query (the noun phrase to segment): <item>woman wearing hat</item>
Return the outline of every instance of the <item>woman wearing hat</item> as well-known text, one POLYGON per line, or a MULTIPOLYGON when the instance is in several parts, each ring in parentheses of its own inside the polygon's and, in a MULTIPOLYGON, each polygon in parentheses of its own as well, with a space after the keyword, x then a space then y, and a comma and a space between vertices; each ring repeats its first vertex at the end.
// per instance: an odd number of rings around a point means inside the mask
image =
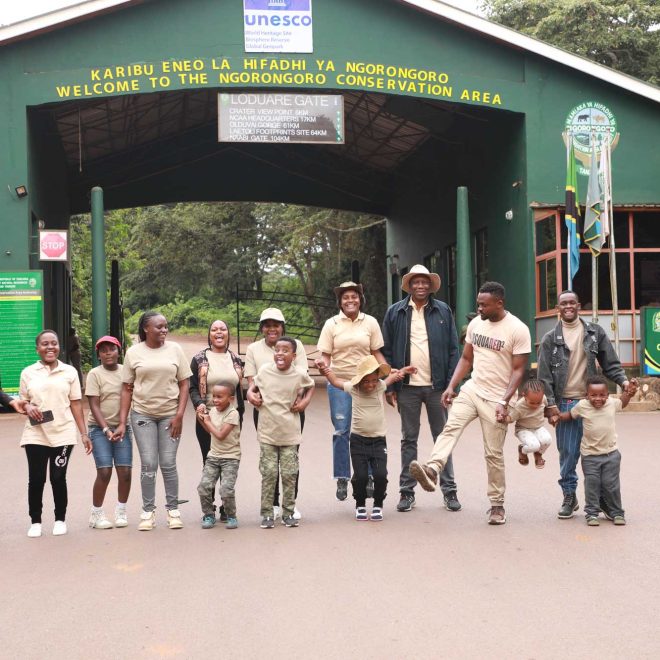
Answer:
POLYGON ((107 518, 103 509, 104 498, 111 478, 113 465, 117 473, 118 485, 118 500, 115 508, 114 527, 124 527, 128 525, 126 507, 131 485, 132 455, 132 436, 130 427, 127 427, 123 438, 115 438, 115 430, 119 422, 120 401, 122 388, 121 369, 119 363, 121 344, 117 338, 107 335, 97 341, 95 347, 100 364, 89 372, 87 376, 85 392, 89 403, 90 411, 88 419, 89 435, 93 444, 93 454, 97 470, 96 479, 93 486, 93 498, 89 526, 96 529, 108 529, 113 527, 113 523, 107 518))
POLYGON ((42 533, 43 492, 48 471, 53 494, 55 519, 52 535, 62 535, 68 533, 65 519, 68 501, 66 475, 70 456, 80 433, 86 454, 92 453, 92 445, 87 433, 81 400, 82 396, 79 379, 75 369, 59 360, 60 346, 58 335, 52 330, 44 330, 36 336, 36 350, 40 360, 22 370, 20 381, 20 399, 25 402, 24 409, 28 417, 20 443, 25 450, 29 472, 28 497, 31 526, 28 531, 28 537, 40 537, 42 533))
MULTIPOLYGON (((253 381, 259 370, 263 365, 272 363, 274 359, 276 342, 285 334, 285 317, 279 308, 268 308, 263 310, 260 316, 259 331, 264 335, 262 339, 249 345, 246 351, 244 374, 248 381, 248 388, 252 385, 253 381)), ((296 339, 297 349, 293 365, 307 374, 308 366, 306 354, 303 344, 296 339)), ((279 503, 280 492, 278 479, 274 496, 274 518, 278 517, 280 512, 279 503)), ((253 407, 253 416, 255 428, 257 428, 259 413, 258 407, 253 407)), ((304 411, 300 412, 301 430, 304 425, 305 416, 304 411)), ((296 508, 293 515, 295 519, 300 519, 300 513, 296 508)), ((298 478, 297 477, 294 497, 298 497, 298 478)))
MULTIPOLYGON (((338 378, 348 381, 354 376, 356 365, 366 356, 373 355, 380 364, 386 362, 380 350, 384 344, 380 326, 375 318, 362 312, 365 302, 362 285, 349 281, 341 284, 334 289, 339 313, 326 321, 320 335, 317 346, 324 362, 338 378)), ((327 389, 332 423, 334 427, 333 442, 333 476, 337 481, 336 498, 341 501, 347 498, 348 481, 351 477, 350 468, 349 440, 351 424, 352 402, 350 394, 328 383, 327 389)))

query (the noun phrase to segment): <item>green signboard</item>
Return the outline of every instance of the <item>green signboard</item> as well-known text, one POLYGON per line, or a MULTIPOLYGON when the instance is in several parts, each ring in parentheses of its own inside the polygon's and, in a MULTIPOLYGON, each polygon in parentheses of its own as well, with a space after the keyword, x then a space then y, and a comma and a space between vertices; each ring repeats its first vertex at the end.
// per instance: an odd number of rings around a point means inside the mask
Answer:
POLYGON ((642 338, 642 374, 660 376, 660 307, 642 307, 640 311, 642 338))
POLYGON ((0 272, 0 377, 3 390, 9 393, 18 393, 21 370, 36 360, 34 339, 43 328, 43 277, 41 271, 24 271, 22 272, 0 272))

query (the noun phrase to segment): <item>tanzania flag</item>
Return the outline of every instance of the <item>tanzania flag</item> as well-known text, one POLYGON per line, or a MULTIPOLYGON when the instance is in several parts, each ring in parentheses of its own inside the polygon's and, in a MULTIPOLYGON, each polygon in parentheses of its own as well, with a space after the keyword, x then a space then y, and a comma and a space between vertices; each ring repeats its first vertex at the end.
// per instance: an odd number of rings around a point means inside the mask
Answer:
POLYGON ((588 185, 584 229, 584 241, 589 247, 593 256, 599 256, 601 252, 604 242, 601 219, 601 193, 599 180, 595 141, 592 137, 592 151, 590 163, 590 171, 588 185))
POLYGON ((567 246, 569 271, 568 276, 568 289, 572 289, 572 281, 579 268, 580 221, 580 214, 577 187, 577 176, 572 135, 568 132, 567 137, 568 144, 567 147, 567 171, 565 201, 565 221, 568 235, 567 246))

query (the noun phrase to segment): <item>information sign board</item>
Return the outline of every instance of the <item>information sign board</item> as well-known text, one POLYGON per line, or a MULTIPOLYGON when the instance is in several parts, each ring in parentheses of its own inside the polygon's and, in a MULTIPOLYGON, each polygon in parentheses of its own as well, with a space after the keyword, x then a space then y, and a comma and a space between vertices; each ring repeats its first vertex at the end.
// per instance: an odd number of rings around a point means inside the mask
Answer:
POLYGON ((3 391, 10 393, 17 393, 22 369, 37 360, 35 349, 35 337, 43 328, 43 275, 41 271, 26 271, 24 272, 0 272, 0 375, 3 391))
POLYGON ((218 141, 223 142, 242 142, 340 144, 344 144, 344 118, 343 97, 338 95, 280 94, 266 94, 248 93, 228 94, 220 93, 218 97, 218 114, 219 126, 218 141))

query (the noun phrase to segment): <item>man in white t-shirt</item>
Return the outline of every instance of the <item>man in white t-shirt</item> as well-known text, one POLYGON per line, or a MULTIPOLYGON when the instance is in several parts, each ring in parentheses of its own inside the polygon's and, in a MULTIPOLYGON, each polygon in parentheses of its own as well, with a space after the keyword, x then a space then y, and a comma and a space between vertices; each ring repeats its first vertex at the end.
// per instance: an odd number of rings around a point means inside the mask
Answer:
POLYGON ((523 379, 531 349, 531 339, 528 327, 505 309, 505 288, 497 282, 485 282, 479 290, 477 298, 477 316, 468 326, 464 350, 447 388, 442 395, 443 404, 451 407, 446 425, 436 440, 431 457, 425 465, 413 460, 410 466, 410 473, 427 492, 435 490, 438 477, 466 426, 478 417, 482 428, 488 479, 488 495, 491 505, 488 524, 504 524, 506 520, 504 505, 505 479, 503 448, 507 428, 505 422, 509 403, 523 379), (455 390, 472 368, 472 377, 462 386, 458 397, 455 390))

